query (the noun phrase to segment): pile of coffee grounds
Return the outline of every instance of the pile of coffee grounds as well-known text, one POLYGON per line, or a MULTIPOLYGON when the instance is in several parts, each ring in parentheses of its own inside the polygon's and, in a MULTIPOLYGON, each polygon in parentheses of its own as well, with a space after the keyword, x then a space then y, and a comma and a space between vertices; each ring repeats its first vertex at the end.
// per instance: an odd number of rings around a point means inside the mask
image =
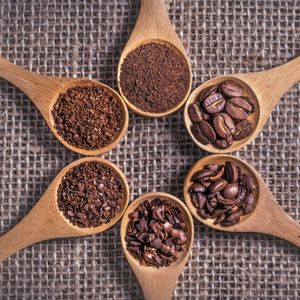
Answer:
POLYGON ((83 163, 70 169, 63 178, 57 192, 57 203, 59 209, 63 214, 72 224, 82 228, 89 227, 96 227, 102 224, 106 224, 121 210, 124 199, 124 188, 120 178, 114 170, 96 161, 83 163))
POLYGON ((189 69, 184 57, 182 55, 166 45, 158 43, 148 43, 138 47, 127 55, 121 67, 120 80, 120 84, 122 92, 130 102, 143 111, 154 113, 160 113, 165 112, 177 106, 182 100, 188 91, 190 83, 190 74, 189 69))
POLYGON ((60 95, 52 111, 52 115, 54 119, 55 127, 59 135, 70 144, 79 148, 89 150, 94 150, 111 144, 118 136, 122 128, 124 120, 124 113, 120 102, 111 91, 95 84, 85 83, 70 88, 65 92, 60 95))

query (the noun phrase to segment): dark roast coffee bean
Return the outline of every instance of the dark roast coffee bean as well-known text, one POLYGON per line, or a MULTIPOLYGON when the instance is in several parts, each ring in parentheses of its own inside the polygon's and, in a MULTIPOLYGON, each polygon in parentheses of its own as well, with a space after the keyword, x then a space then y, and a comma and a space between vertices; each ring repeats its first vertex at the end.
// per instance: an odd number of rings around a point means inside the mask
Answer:
POLYGON ((235 203, 240 206, 244 206, 243 205, 245 201, 246 193, 247 191, 246 190, 243 186, 243 185, 240 184, 239 186, 239 190, 236 198, 237 202, 235 203))
POLYGON ((207 199, 204 193, 199 192, 199 193, 193 195, 192 199, 193 203, 196 208, 203 208, 207 200, 207 199))
POLYGON ((235 140, 239 140, 243 139, 247 137, 252 133, 253 127, 250 121, 246 119, 236 124, 235 128, 235 132, 233 136, 233 137, 235 140))
POLYGON ((196 140, 197 140, 201 143, 205 145, 209 144, 210 142, 208 138, 203 134, 199 126, 197 125, 199 124, 194 124, 193 126, 192 124, 191 131, 192 133, 196 140))
POLYGON ((243 208, 245 213, 249 213, 250 212, 254 209, 255 205, 255 201, 254 197, 252 193, 248 193, 247 192, 246 197, 245 203, 243 208))
POLYGON ((241 97, 235 97, 230 99, 230 102, 236 106, 237 106, 243 109, 249 113, 251 112, 253 108, 251 104, 245 99, 241 97))
POLYGON ((247 191, 252 192, 253 192, 253 191, 255 187, 254 181, 253 177, 248 175, 244 175, 243 178, 245 184, 247 189, 247 191))
POLYGON ((229 199, 236 197, 236 196, 238 193, 238 183, 229 183, 224 189, 222 192, 224 197, 227 198, 231 198, 229 199))
POLYGON ((221 90, 226 96, 231 97, 238 97, 242 96, 244 91, 242 86, 236 82, 231 80, 227 80, 221 84, 221 90))
POLYGON ((233 138, 232 135, 228 135, 225 139, 216 139, 215 144, 214 142, 214 146, 220 149, 226 149, 231 146, 233 142, 233 138))
MULTIPOLYGON (((238 106, 230 100, 227 103, 225 107, 226 112, 234 119, 237 120, 245 120, 248 116, 248 112, 244 109, 238 106)), ((240 98, 236 98, 234 99, 238 99, 240 98)))
POLYGON ((231 226, 239 222, 240 221, 240 217, 242 214, 243 213, 242 210, 238 210, 238 211, 234 213, 227 216, 221 223, 222 226, 231 226))
POLYGON ((207 88, 202 91, 200 95, 200 102, 204 100, 206 98, 212 94, 216 93, 218 90, 218 86, 211 86, 207 88))
POLYGON ((218 180, 211 184, 210 189, 211 192, 213 193, 217 193, 221 191, 225 188, 228 183, 228 181, 224 179, 218 179, 218 180))
POLYGON ((204 166, 204 169, 207 169, 213 172, 217 172, 220 168, 220 165, 218 164, 208 164, 204 166))
POLYGON ((197 104, 193 103, 188 106, 188 114, 190 118, 193 123, 198 123, 202 120, 203 120, 201 112, 197 104))
POLYGON ((222 111, 224 109, 226 102, 222 95, 218 93, 214 93, 206 98, 205 99, 203 102, 203 107, 205 110, 207 112, 211 114, 217 113, 222 111))
POLYGON ((222 166, 216 171, 215 172, 215 173, 209 177, 208 178, 209 181, 215 181, 221 178, 222 178, 222 177, 224 173, 224 166, 222 166))
POLYGON ((209 123, 205 121, 201 121, 199 124, 199 127, 201 131, 209 141, 211 143, 215 142, 216 136, 215 132, 213 128, 209 123))
POLYGON ((225 170, 226 178, 230 183, 237 182, 239 174, 238 175, 238 170, 236 164, 232 161, 226 161, 225 166, 225 170))
POLYGON ((210 169, 203 169, 199 171, 194 174, 193 173, 192 180, 198 182, 199 182, 203 180, 207 180, 209 177, 209 176, 213 175, 215 171, 210 169))
POLYGON ((205 192, 206 190, 206 189, 201 183, 197 183, 197 182, 193 184, 190 187, 190 191, 193 192, 197 193, 201 192, 205 192))
POLYGON ((213 127, 216 132, 220 137, 225 139, 227 136, 233 134, 235 130, 235 126, 233 121, 231 117, 228 114, 224 113, 219 113, 215 115, 213 119, 213 127))

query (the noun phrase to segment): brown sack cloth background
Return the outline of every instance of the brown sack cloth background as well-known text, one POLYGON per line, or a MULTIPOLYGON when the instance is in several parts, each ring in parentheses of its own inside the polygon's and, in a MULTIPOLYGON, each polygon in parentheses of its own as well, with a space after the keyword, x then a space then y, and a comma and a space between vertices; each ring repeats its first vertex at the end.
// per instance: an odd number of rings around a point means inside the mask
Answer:
MULTIPOLYGON (((88 77, 99 80, 116 88, 116 75, 119 56, 132 30, 138 13, 139 1, 129 0, 50 0, 0 0, 0 55, 28 69, 46 75, 88 77)), ((193 70, 193 87, 217 74, 265 70, 286 62, 296 56, 300 49, 300 0, 241 0, 237 1, 215 0, 167 0, 166 4, 170 17, 190 56, 193 70)), ((0 264, 0 299, 142 299, 142 292, 122 253, 118 225, 103 233, 89 237, 48 241, 26 248, 0 264)), ((234 234, 218 232, 196 223, 195 238, 192 256, 178 282, 174 299, 300 299, 300 252, 298 248, 283 240, 259 234, 234 234)), ((16 225, 31 209, 60 169, 80 156, 65 148, 55 139, 38 111, 25 95, 5 80, 0 79, 0 235, 16 225)), ((184 128, 181 110, 173 116, 157 119, 147 119, 130 114, 130 125, 128 135, 117 148, 103 156, 117 164, 128 176, 132 194, 131 200, 148 191, 166 191, 182 198, 183 178, 192 164, 207 153, 197 149, 192 143, 184 128)), ((300 85, 298 84, 287 93, 275 109, 264 129, 255 141, 242 150, 234 154, 246 160, 260 172, 277 200, 292 217, 300 222, 300 85)))

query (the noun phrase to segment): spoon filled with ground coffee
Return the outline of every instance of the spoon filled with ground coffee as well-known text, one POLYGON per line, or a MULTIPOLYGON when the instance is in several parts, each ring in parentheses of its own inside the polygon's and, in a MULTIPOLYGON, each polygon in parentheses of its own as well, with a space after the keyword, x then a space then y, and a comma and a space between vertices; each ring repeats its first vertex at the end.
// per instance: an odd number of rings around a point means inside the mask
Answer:
POLYGON ((61 143, 73 151, 77 152, 84 155, 99 155, 108 151, 115 147, 126 133, 128 126, 128 113, 126 105, 118 93, 109 87, 99 82, 88 79, 66 78, 43 76, 26 70, 9 62, 0 56, 0 76, 12 83, 24 92, 33 102, 42 114, 50 129, 61 143))
POLYGON ((70 164, 61 171, 57 175, 39 201, 27 216, 9 232, 0 237, 0 262, 17 251, 41 241, 57 238, 82 236, 89 235, 101 232, 113 226, 121 217, 125 211, 128 204, 129 194, 129 190, 127 181, 124 175, 118 167, 109 161, 101 158, 93 157, 87 157, 76 161, 70 164))
POLYGON ((276 201, 267 186, 257 172, 245 162, 233 156, 222 154, 216 154, 201 158, 189 171, 185 179, 184 186, 184 197, 187 205, 193 216, 201 222, 209 226, 219 230, 234 232, 255 232, 268 234, 282 238, 300 247, 300 225, 285 212, 276 201))
POLYGON ((178 110, 186 101, 190 92, 192 80, 190 64, 184 48, 173 27, 164 6, 163 0, 142 0, 139 15, 134 29, 126 45, 120 58, 118 70, 118 81, 119 91, 130 109, 140 115, 150 117, 158 117, 171 114, 178 110))
POLYGON ((146 300, 151 300, 163 299, 166 300, 171 299, 177 280, 189 258, 194 236, 194 229, 192 216, 184 203, 175 197, 166 193, 157 192, 145 194, 131 203, 125 213, 121 223, 121 240, 123 249, 126 257, 142 288, 146 300))
POLYGON ((187 130, 194 143, 201 148, 209 152, 216 153, 227 153, 238 150, 253 140, 263 128, 275 106, 286 91, 292 86, 300 80, 300 56, 287 63, 269 70, 255 73, 228 75, 213 78, 202 84, 193 91, 186 104, 184 112, 184 119, 187 130))

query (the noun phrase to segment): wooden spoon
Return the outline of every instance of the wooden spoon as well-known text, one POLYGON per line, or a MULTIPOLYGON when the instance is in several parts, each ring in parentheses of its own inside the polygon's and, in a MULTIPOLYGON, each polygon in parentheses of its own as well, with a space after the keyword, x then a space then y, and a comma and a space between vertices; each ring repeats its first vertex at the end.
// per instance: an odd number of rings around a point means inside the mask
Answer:
POLYGON ((118 68, 118 85, 120 93, 130 109, 141 116, 152 117, 159 117, 171 114, 181 108, 187 99, 190 93, 192 81, 190 62, 185 50, 171 23, 164 5, 163 0, 141 0, 140 12, 133 31, 120 57, 118 68), (121 67, 127 55, 141 45, 152 42, 155 42, 163 44, 170 47, 175 51, 183 56, 189 69, 190 77, 190 83, 188 91, 182 100, 173 108, 167 111, 159 113, 153 113, 144 111, 136 106, 123 94, 120 82, 121 67))
POLYGON ((0 237, 0 262, 14 253, 28 246, 41 241, 57 238, 81 236, 89 235, 101 232, 114 225, 121 217, 127 208, 129 197, 129 190, 127 181, 125 176, 119 168, 111 162, 101 158, 95 157, 88 157, 77 160, 70 164, 60 171, 36 205, 23 220, 7 233, 0 237), (124 202, 121 209, 109 223, 92 228, 82 228, 72 225, 63 215, 57 206, 57 190, 65 174, 72 168, 84 162, 88 162, 89 161, 97 161, 113 170, 120 177, 124 190, 124 202))
POLYGON ((151 193, 147 193, 137 199, 129 205, 121 221, 121 240, 123 249, 126 257, 142 288, 146 300, 158 300, 156 299, 166 300, 171 299, 173 291, 176 285, 176 282, 184 267, 190 255, 191 250, 194 237, 194 228, 192 216, 187 208, 181 200, 169 194, 161 192, 155 192, 151 193), (170 266, 158 268, 141 264, 126 248, 126 242, 125 240, 127 227, 129 222, 129 214, 133 212, 140 204, 146 200, 152 201, 156 198, 164 199, 170 201, 183 212, 189 231, 189 238, 186 245, 186 250, 179 253, 179 257, 177 261, 172 263, 170 266))
POLYGON ((193 91, 188 100, 185 106, 184 113, 184 119, 186 128, 194 143, 199 147, 209 152, 216 153, 227 153, 238 150, 256 138, 256 137, 263 128, 274 108, 286 91, 300 80, 300 56, 291 61, 282 65, 266 71, 244 74, 237 74, 221 76, 211 79, 202 84, 193 91), (201 93, 206 87, 217 85, 226 80, 234 80, 243 86, 247 94, 253 98, 256 102, 256 111, 247 118, 254 124, 254 129, 251 135, 244 139, 236 141, 227 149, 219 149, 210 144, 205 145, 196 140, 191 132, 191 127, 192 123, 188 115, 188 106, 198 100, 201 93))
POLYGON ((68 78, 53 77, 40 75, 26 70, 16 65, 9 62, 0 56, 0 76, 15 85, 29 97, 42 114, 50 129, 59 141, 65 146, 75 152, 85 155, 99 155, 109 151, 117 145, 127 132, 128 126, 128 111, 126 106, 120 95, 110 87, 102 83, 90 79, 68 78), (70 144, 61 137, 57 132, 54 126, 54 121, 51 112, 53 107, 61 93, 74 86, 88 83, 86 82, 92 83, 113 93, 117 100, 118 99, 122 107, 124 118, 121 131, 115 140, 109 145, 93 150, 88 150, 76 147, 70 144))
POLYGON ((213 228, 224 231, 237 232, 254 232, 263 233, 279 237, 288 241, 300 247, 300 225, 287 214, 275 200, 267 186, 257 172, 247 163, 233 156, 222 154, 215 154, 203 158, 198 161, 194 165, 189 171, 185 179, 184 186, 184 197, 187 205, 193 216, 201 222, 213 228), (255 178, 256 191, 253 193, 256 200, 256 206, 253 212, 247 215, 241 217, 241 221, 234 225, 227 227, 213 224, 214 220, 212 219, 203 219, 197 214, 197 210, 192 203, 189 191, 188 190, 192 183, 192 175, 197 171, 202 169, 206 164, 213 163, 225 163, 225 161, 232 161, 239 165, 246 174, 251 175, 255 178))

